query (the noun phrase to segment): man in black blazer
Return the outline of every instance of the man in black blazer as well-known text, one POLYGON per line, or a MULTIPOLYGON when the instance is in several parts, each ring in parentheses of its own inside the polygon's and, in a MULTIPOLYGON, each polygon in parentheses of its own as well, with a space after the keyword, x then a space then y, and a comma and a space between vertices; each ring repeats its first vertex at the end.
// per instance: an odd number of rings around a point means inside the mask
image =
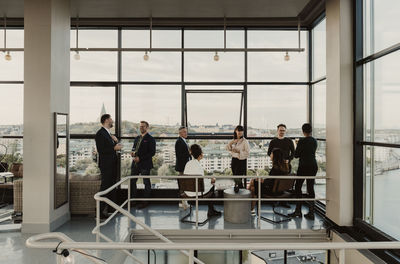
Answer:
MULTIPOLYGON (((105 190, 112 186, 112 185, 116 183, 117 175, 117 156, 116 151, 121 150, 122 146, 121 144, 117 144, 118 140, 115 136, 111 135, 110 130, 113 126, 113 120, 109 114, 105 114, 101 116, 101 120, 102 127, 97 132, 95 138, 98 155, 98 165, 100 169, 101 173, 101 191, 105 190)), ((100 210, 100 214, 101 218, 106 218, 107 216, 104 212, 106 203, 101 203, 100 210)), ((115 201, 115 191, 108 193, 107 198, 115 201)))
MULTIPOLYGON (((131 169, 131 175, 150 175, 150 171, 153 167, 152 157, 155 155, 156 149, 156 143, 153 137, 148 133, 149 125, 147 121, 140 121, 140 129, 141 135, 135 138, 131 154, 133 158, 131 169)), ((142 178, 145 185, 144 198, 150 198, 151 192, 151 183, 149 178, 142 178)), ((131 198, 137 197, 137 187, 136 183, 139 178, 131 179, 131 198)), ((148 202, 146 201, 138 205, 138 209, 142 209, 148 206, 148 202)))
POLYGON ((179 175, 183 175, 184 169, 186 164, 191 158, 188 145, 186 141, 187 135, 187 128, 185 127, 180 127, 179 130, 179 136, 177 140, 176 139, 175 148, 176 162, 175 169, 178 173, 179 171, 179 175))

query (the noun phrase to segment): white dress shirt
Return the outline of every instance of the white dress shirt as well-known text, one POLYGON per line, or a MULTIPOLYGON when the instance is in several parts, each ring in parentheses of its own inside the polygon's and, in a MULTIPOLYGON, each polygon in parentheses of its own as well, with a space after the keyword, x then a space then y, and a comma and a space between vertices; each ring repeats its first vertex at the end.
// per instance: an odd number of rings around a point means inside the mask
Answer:
MULTIPOLYGON (((192 158, 192 160, 188 161, 185 166, 184 173, 184 175, 199 175, 204 176, 204 170, 201 165, 199 161, 199 160, 192 158)), ((205 194, 209 191, 210 191, 212 187, 211 180, 210 178, 205 178, 204 181, 204 190, 203 194, 205 194)), ((186 192, 185 190, 185 194, 192 197, 196 196, 196 192, 186 192)), ((200 191, 197 195, 201 195, 200 191)))

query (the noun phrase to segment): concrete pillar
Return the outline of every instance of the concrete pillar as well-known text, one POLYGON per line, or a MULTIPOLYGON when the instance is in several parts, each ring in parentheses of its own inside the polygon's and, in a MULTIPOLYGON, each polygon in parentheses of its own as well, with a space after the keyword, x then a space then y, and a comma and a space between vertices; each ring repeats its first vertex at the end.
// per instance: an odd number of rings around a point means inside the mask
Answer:
POLYGON ((70 0, 30 0, 24 2, 24 23, 25 33, 24 72, 24 168, 23 191, 23 220, 22 231, 28 233, 38 233, 52 231, 70 219, 68 203, 57 209, 54 209, 54 141, 53 137, 54 131, 53 112, 60 112, 69 113, 70 52, 70 0))
POLYGON ((327 131, 326 135, 327 143, 327 176, 331 178, 327 183, 327 203, 326 210, 327 216, 337 224, 343 226, 351 226, 353 218, 353 96, 353 12, 352 1, 344 0, 326 0, 326 12, 327 50, 326 54, 327 58, 327 106, 326 121, 327 131))

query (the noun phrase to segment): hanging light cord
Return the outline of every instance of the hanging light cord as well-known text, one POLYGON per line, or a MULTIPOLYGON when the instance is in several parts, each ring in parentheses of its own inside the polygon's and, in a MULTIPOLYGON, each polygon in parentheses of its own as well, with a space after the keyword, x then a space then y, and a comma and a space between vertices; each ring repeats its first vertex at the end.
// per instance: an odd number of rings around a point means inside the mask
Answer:
POLYGON ((7 24, 6 20, 7 22, 6 16, 4 16, 4 48, 6 52, 6 49, 7 36, 6 32, 7 28, 7 24))

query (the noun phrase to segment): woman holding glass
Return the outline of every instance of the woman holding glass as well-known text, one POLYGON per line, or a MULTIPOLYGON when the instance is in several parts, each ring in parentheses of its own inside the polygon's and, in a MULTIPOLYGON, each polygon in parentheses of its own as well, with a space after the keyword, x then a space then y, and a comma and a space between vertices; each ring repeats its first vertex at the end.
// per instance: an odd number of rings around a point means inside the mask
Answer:
MULTIPOLYGON (((246 138, 244 138, 244 130, 243 126, 239 125, 234 129, 234 137, 228 144, 226 148, 230 153, 232 157, 231 166, 232 171, 233 175, 247 175, 247 159, 249 156, 250 149, 249 144, 246 138)), ((242 188, 246 188, 246 179, 245 178, 241 179, 235 179, 235 187, 242 188)))

